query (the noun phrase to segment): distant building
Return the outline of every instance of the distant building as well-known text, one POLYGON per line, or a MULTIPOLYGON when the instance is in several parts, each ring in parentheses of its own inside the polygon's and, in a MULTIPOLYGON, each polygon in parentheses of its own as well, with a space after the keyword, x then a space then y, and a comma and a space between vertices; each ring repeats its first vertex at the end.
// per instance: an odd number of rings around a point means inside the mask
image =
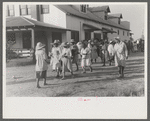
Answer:
POLYGON ((80 41, 85 39, 88 40, 92 38, 96 38, 102 41, 107 39, 109 41, 118 35, 121 39, 126 40, 124 39, 129 40, 130 38, 130 22, 126 21, 121 21, 122 17, 123 18, 122 14, 109 14, 110 10, 109 6, 95 7, 90 7, 87 5, 54 5, 50 4, 44 5, 22 5, 17 4, 13 5, 6 5, 6 32, 7 30, 6 36, 7 42, 10 41, 14 41, 15 43, 12 47, 12 49, 28 49, 35 48, 36 43, 40 41, 46 44, 47 46, 47 51, 51 51, 51 44, 55 39, 59 39, 62 42, 66 41, 70 41, 70 39, 75 39, 76 42, 80 41))

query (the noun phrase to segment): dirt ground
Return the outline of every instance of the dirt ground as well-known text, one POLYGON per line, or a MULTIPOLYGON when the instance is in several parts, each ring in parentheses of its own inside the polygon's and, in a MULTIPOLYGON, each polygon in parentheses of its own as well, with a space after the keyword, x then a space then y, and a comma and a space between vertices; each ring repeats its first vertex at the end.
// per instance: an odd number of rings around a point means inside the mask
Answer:
MULTIPOLYGON (((44 86, 43 87, 43 82, 41 79, 40 84, 41 88, 40 89, 36 88, 35 75, 35 67, 34 65, 18 67, 7 67, 6 70, 6 96, 9 97, 92 97, 99 96, 97 97, 112 96, 144 96, 144 83, 145 85, 144 78, 144 53, 139 52, 137 53, 131 53, 128 60, 127 59, 127 64, 125 70, 125 77, 122 79, 118 78, 118 73, 117 69, 114 65, 110 66, 109 67, 108 62, 105 67, 103 67, 101 62, 93 63, 92 68, 93 66, 93 72, 89 72, 87 69, 87 73, 83 74, 82 73, 81 66, 78 72, 74 72, 75 77, 73 78, 72 79, 70 73, 66 73, 66 77, 67 76, 65 80, 61 80, 61 78, 55 78, 56 74, 56 72, 52 72, 50 65, 47 74, 47 81, 48 85, 44 86)), ((76 70, 75 65, 73 65, 73 69, 76 70)))

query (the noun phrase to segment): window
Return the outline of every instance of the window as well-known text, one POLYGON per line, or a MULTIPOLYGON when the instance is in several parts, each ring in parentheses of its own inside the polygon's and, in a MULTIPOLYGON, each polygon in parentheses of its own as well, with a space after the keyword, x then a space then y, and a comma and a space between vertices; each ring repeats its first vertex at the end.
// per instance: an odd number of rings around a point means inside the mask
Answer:
POLYGON ((119 29, 118 31, 118 36, 119 34, 119 29))
POLYGON ((127 32, 127 36, 129 36, 129 32, 127 32))
POLYGON ((20 15, 31 15, 31 5, 20 5, 20 15))
MULTIPOLYGON (((113 31, 113 28, 110 29, 113 31)), ((111 34, 113 34, 112 32, 111 34)))
POLYGON ((49 5, 41 5, 41 13, 44 14, 48 14, 49 12, 49 5))
POLYGON ((71 31, 71 39, 74 39, 76 43, 79 42, 79 31, 71 31))
POLYGON ((81 12, 87 13, 86 12, 86 5, 81 5, 81 12))
POLYGON ((6 10, 6 16, 14 16, 14 5, 7 5, 6 10))
POLYGON ((107 20, 107 15, 105 15, 105 20, 107 20))
POLYGON ((118 19, 118 24, 120 24, 120 19, 118 19))
POLYGON ((8 33, 6 34, 7 42, 8 43, 15 43, 16 39, 15 37, 15 33, 8 33))

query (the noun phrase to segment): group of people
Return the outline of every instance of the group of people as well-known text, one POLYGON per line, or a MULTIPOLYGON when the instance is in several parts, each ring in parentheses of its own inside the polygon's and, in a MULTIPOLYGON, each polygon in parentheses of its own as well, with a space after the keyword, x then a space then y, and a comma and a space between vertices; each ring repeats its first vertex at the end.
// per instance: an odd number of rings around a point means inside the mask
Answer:
POLYGON ((93 71, 92 64, 94 60, 96 62, 96 58, 100 57, 103 63, 103 66, 105 66, 105 62, 108 57, 109 65, 111 65, 112 61, 115 60, 115 66, 117 66, 118 67, 119 77, 124 77, 124 73, 125 61, 128 57, 128 51, 126 45, 123 41, 121 41, 119 37, 115 37, 115 41, 110 41, 109 44, 105 41, 100 44, 95 44, 95 40, 88 40, 90 41, 84 40, 77 43, 76 43, 74 39, 71 39, 70 42, 66 42, 60 43, 60 41, 56 39, 52 45, 53 46, 51 51, 47 57, 47 55, 45 51, 45 45, 40 42, 37 43, 36 48, 35 57, 36 55, 36 76, 37 88, 40 88, 39 83, 40 79, 43 78, 44 84, 44 85, 48 84, 46 82, 46 75, 48 67, 48 56, 50 57, 50 67, 51 65, 53 71, 56 71, 56 77, 60 77, 62 74, 62 79, 65 79, 65 72, 70 72, 72 76, 72 79, 74 76, 73 71, 72 64, 76 64, 76 71, 80 70, 79 69, 78 65, 79 61, 81 63, 82 73, 86 73, 88 67, 91 73, 93 71))
POLYGON ((127 41, 128 40, 124 41, 127 47, 129 55, 131 51, 132 52, 134 53, 135 52, 144 52, 144 40, 143 39, 139 39, 137 40, 133 40, 135 41, 131 40, 127 41))

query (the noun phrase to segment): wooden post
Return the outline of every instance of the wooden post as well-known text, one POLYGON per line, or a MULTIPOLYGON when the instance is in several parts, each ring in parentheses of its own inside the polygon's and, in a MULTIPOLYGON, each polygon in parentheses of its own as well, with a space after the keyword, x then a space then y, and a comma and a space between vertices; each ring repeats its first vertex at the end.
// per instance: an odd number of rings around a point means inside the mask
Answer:
POLYGON ((33 29, 31 29, 31 39, 32 37, 31 42, 31 46, 33 50, 33 62, 35 62, 35 30, 33 29))

